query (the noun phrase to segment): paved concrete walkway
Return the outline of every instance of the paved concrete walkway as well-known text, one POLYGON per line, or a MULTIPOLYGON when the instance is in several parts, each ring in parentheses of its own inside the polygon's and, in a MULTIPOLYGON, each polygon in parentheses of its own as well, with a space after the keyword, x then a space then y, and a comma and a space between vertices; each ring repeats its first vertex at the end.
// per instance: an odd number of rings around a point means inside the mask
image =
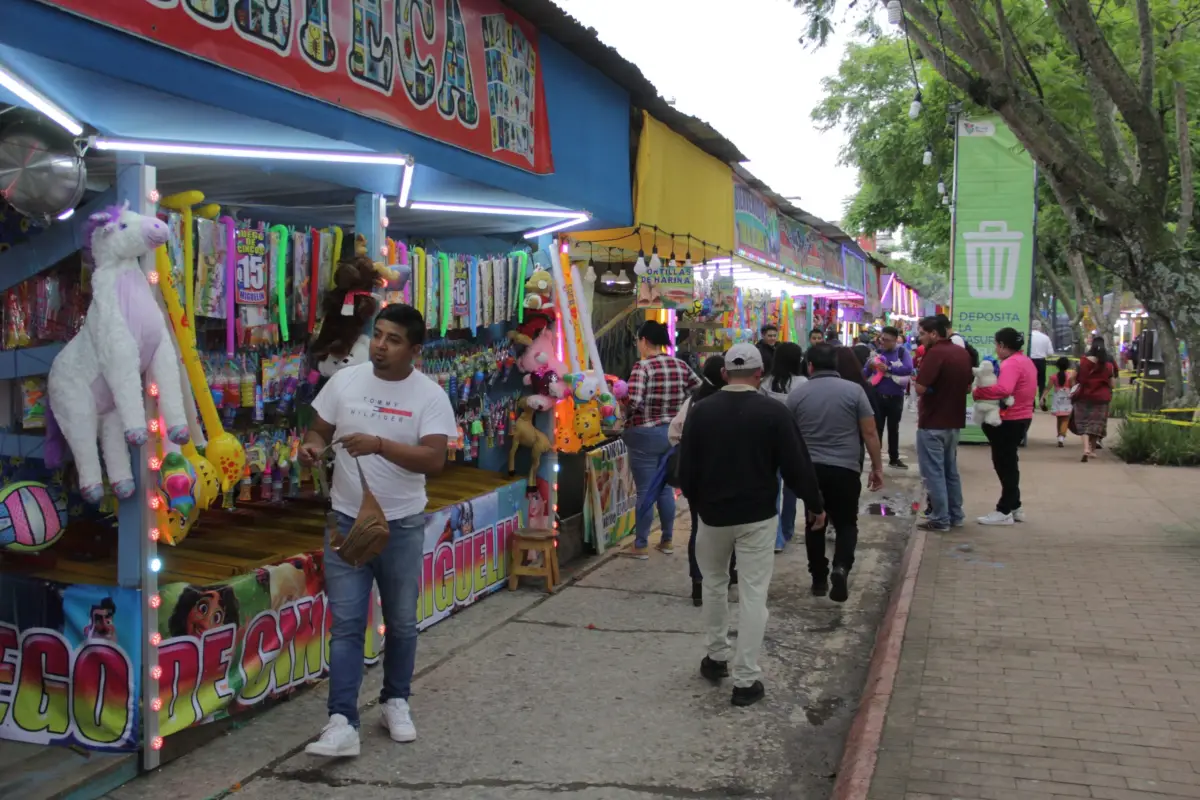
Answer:
POLYGON ((965 529, 927 536, 870 797, 877 800, 1042 800, 1088 797, 1106 800, 1161 800, 1200 797, 1200 514, 1196 513, 1200 470, 1125 466, 1108 452, 1085 466, 1077 439, 1065 451, 1054 448, 1052 419, 1040 415, 1021 460, 1023 499, 1030 520, 1010 528, 984 528, 972 520, 991 509, 999 492, 986 447, 961 447, 959 458, 970 521, 965 529))
MULTIPOLYGON (((673 557, 654 553, 648 563, 613 557, 587 565, 580 579, 549 597, 531 588, 496 594, 421 635, 413 707, 420 738, 412 745, 395 745, 381 728, 373 702, 379 691, 382 669, 368 669, 363 693, 363 754, 357 759, 331 762, 303 755, 303 745, 317 735, 326 718, 324 683, 251 719, 216 741, 110 794, 111 800, 197 800, 228 795, 246 800, 507 799, 656 800, 670 798, 828 798, 899 558, 913 521, 911 517, 864 516, 849 601, 842 605, 811 597, 803 547, 799 541, 778 557, 768 605, 771 614, 761 661, 768 694, 764 701, 746 710, 730 706, 731 684, 714 689, 697 674, 704 651, 701 609, 692 607, 684 546, 687 538, 685 509, 677 527, 680 550, 673 557)), ((909 507, 918 492, 915 470, 890 476, 885 501, 890 507, 909 507)), ((885 499, 865 494, 864 503, 885 499)))

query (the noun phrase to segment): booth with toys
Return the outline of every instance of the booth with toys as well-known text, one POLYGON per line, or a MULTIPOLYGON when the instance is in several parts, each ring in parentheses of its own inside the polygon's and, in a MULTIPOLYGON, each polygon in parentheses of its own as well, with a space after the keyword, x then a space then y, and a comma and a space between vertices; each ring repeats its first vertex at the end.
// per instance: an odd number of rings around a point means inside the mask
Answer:
MULTIPOLYGON (((366 358, 371 321, 383 304, 405 302, 423 311, 428 331, 418 366, 442 385, 456 410, 460 428, 444 474, 429 480, 419 625, 424 628, 505 585, 511 534, 523 527, 555 528, 556 451, 603 440, 602 426, 618 426, 619 386, 605 376, 591 331, 585 278, 550 234, 567 226, 629 224, 628 95, 496 0, 458 0, 462 16, 428 25, 447 58, 416 77, 375 59, 354 30, 334 31, 328 19, 230 19, 225 26, 203 23, 181 7, 98 8, 81 0, 11 0, 0 14, 0 90, 0 149, 51 157, 26 159, 0 204, 0 281, 5 308, 0 370, 15 400, 0 445, 0 764, 36 763, 43 773, 52 757, 99 777, 72 796, 94 796, 176 754, 171 735, 286 694, 325 674, 328 625, 322 575, 328 471, 301 469, 296 455, 314 397, 329 376, 366 358), (327 36, 298 35, 316 25, 327 36)), ((365 640, 365 661, 377 659, 385 631, 374 613, 365 640)))
POLYGON ((899 329, 907 336, 916 335, 917 323, 925 313, 927 304, 914 289, 903 282, 895 272, 881 274, 882 291, 880 298, 884 323, 899 329))

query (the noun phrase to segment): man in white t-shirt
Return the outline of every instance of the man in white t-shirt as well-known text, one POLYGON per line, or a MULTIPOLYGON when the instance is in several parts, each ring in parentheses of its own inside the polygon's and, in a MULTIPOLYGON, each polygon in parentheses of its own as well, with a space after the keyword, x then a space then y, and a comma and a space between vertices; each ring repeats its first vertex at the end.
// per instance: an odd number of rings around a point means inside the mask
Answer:
POLYGON ((331 550, 327 534, 325 549, 326 592, 332 617, 330 652, 329 720, 318 740, 305 747, 308 754, 329 757, 358 756, 360 749, 357 706, 363 671, 364 642, 372 582, 378 583, 386 632, 384 651, 384 683, 380 698, 384 724, 395 742, 414 742, 416 735, 408 703, 417 645, 416 618, 424 539, 425 480, 444 469, 448 439, 456 434, 456 421, 448 397, 437 383, 412 367, 426 335, 422 314, 410 306, 398 304, 386 307, 375 320, 369 362, 343 369, 330 380, 313 403, 314 418, 299 454, 303 464, 312 465, 331 442, 336 447, 331 502, 341 533, 347 533, 360 509, 363 494, 356 461, 389 522, 390 536, 384 552, 367 564, 355 569, 331 550))
POLYGON ((1028 352, 1029 358, 1033 361, 1037 371, 1038 401, 1043 411, 1047 410, 1046 392, 1047 380, 1047 368, 1048 360, 1054 356, 1054 347, 1051 339, 1042 329, 1042 322, 1035 319, 1032 323, 1031 339, 1028 352))

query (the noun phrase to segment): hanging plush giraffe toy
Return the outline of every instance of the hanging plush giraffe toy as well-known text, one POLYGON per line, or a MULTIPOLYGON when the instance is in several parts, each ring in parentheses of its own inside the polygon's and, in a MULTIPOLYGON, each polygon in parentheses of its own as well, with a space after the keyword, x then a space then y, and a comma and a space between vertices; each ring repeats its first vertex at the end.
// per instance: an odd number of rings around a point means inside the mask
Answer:
POLYGON ((84 238, 92 253, 94 266, 91 277, 92 299, 82 328, 54 360, 48 378, 49 408, 44 456, 47 466, 53 469, 65 462, 68 445, 77 464, 81 493, 86 501, 97 504, 104 496, 103 477, 97 443, 98 436, 113 492, 121 500, 133 495, 135 488, 127 445, 143 445, 149 437, 143 394, 143 375, 157 383, 160 410, 166 422, 168 440, 182 445, 190 439, 179 374, 179 360, 163 315, 138 259, 168 241, 168 228, 162 221, 130 211, 127 204, 92 215, 84 238))

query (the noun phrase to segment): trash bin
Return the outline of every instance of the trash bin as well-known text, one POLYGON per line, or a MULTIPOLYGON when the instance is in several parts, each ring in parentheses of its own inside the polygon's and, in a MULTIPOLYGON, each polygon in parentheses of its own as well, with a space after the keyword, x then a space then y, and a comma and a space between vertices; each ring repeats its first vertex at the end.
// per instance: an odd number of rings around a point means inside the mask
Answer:
POLYGON ((1142 362, 1142 368, 1139 397, 1139 407, 1141 411, 1157 411, 1163 407, 1165 366, 1164 361, 1147 360, 1142 362))

